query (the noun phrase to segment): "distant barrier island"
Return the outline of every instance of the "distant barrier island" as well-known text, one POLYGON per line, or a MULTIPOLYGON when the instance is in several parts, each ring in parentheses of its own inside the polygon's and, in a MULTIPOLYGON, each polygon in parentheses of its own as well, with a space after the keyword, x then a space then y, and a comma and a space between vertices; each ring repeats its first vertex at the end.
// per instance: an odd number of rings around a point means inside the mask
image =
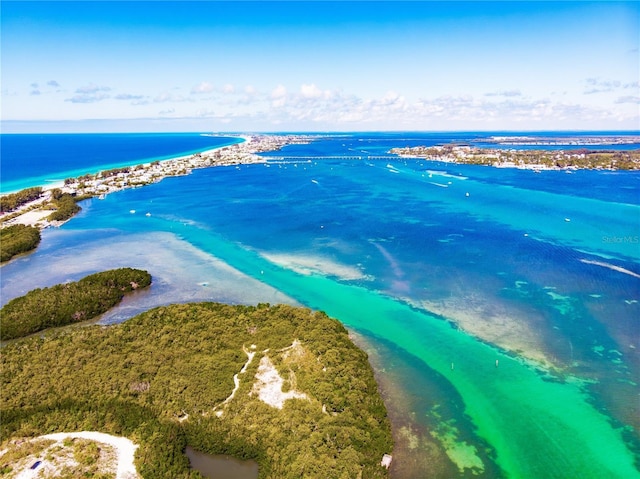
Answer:
MULTIPOLYGON (((421 158, 445 162, 541 170, 566 169, 597 169, 620 170, 640 170, 640 150, 591 150, 586 148, 567 150, 529 149, 483 148, 469 146, 451 145, 442 146, 420 146, 400 148, 393 148, 388 152, 407 158, 421 158)), ((497 137, 487 141, 502 145, 517 145, 521 146, 530 145, 575 145, 630 144, 633 140, 626 138, 621 138, 614 143, 602 143, 602 139, 594 138, 593 142, 589 142, 590 138, 579 139, 581 143, 569 142, 565 139, 547 140, 535 140, 524 137, 505 138, 497 137)), ((639 138, 633 137, 637 143, 639 138)))

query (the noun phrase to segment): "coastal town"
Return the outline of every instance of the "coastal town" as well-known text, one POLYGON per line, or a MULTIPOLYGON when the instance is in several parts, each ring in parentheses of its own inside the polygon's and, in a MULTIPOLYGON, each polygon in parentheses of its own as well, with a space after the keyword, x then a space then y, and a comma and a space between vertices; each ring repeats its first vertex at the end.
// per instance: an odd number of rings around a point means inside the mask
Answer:
POLYGON ((393 148, 388 152, 407 158, 420 158, 452 163, 473 164, 497 167, 531 169, 537 171, 544 170, 563 169, 567 170, 582 169, 640 170, 640 150, 591 150, 584 148, 573 150, 544 150, 481 148, 462 145, 445 145, 443 146, 422 146, 398 148, 393 148))
MULTIPOLYGON (((264 163, 268 160, 257 153, 281 150, 285 145, 311 143, 317 136, 305 135, 242 135, 242 142, 186 156, 111 169, 64 180, 64 183, 50 185, 45 188, 30 188, 29 194, 7 206, 10 195, 3 195, 0 222, 2 228, 14 225, 30 226, 40 229, 60 225, 80 209, 74 205, 67 214, 62 214, 59 200, 73 198, 74 202, 91 197, 105 198, 108 194, 128 188, 140 187, 158 182, 167 177, 188 175, 195 169, 219 166, 230 166, 243 164, 264 163)), ((445 145, 392 148, 388 153, 405 158, 418 158, 452 163, 473 164, 497 167, 530 169, 536 171, 560 169, 569 170, 584 169, 639 170, 640 166, 640 150, 592 150, 585 148, 569 150, 554 150, 487 148, 451 144, 445 145)), ((517 144, 525 144, 528 138, 515 138, 517 144)), ((493 137, 495 143, 504 144, 505 138, 493 137)), ((621 144, 613 139, 607 138, 608 144, 621 144)))
POLYGON ((108 194, 128 188, 139 187, 159 182, 166 177, 188 175, 195 169, 222 166, 229 166, 242 164, 263 163, 267 160, 256 153, 279 150, 284 146, 292 144, 305 144, 311 141, 311 137, 300 135, 254 135, 242 136, 243 142, 187 156, 108 170, 73 178, 65 179, 64 184, 54 185, 45 188, 32 188, 35 197, 15 207, 2 208, 1 224, 2 228, 18 224, 35 227, 39 229, 60 225, 64 221, 51 216, 58 208, 54 201, 58 195, 72 196, 77 199, 93 197, 103 198, 108 194))
POLYGON ((599 135, 586 137, 582 136, 564 136, 560 137, 554 136, 491 136, 483 141, 490 144, 529 146, 600 146, 625 145, 632 145, 640 142, 640 137, 635 135, 615 136, 610 135, 600 136, 599 135))

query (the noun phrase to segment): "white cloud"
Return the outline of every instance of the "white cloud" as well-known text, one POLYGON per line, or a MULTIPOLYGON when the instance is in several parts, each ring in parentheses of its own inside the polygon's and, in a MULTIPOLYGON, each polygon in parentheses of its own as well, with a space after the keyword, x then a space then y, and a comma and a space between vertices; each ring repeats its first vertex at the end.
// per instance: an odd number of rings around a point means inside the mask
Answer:
POLYGON ((623 96, 616 99, 615 103, 620 104, 627 103, 640 104, 640 96, 626 95, 628 96, 623 96))
POLYGON ((156 103, 177 102, 182 102, 193 101, 188 98, 184 97, 183 95, 177 94, 170 92, 166 91, 159 94, 152 100, 156 103))
POLYGON ((143 95, 125 94, 119 94, 115 96, 112 98, 119 100, 140 100, 144 98, 144 96, 143 95))
POLYGON ((77 103, 93 103, 101 101, 109 98, 109 95, 100 93, 101 94, 83 94, 75 95, 71 98, 65 99, 66 102, 77 103))
POLYGON ((624 83, 618 80, 606 80, 599 78, 588 78, 585 80, 586 86, 585 94, 605 93, 608 92, 617 91, 621 89, 638 88, 639 86, 639 82, 635 81, 624 83))
MULTIPOLYGON (((602 107, 596 107, 546 98, 524 98, 518 90, 499 91, 494 95, 483 95, 479 97, 468 95, 447 95, 410 101, 397 91, 389 91, 382 96, 365 98, 336 91, 323 90, 314 84, 304 84, 297 93, 290 93, 280 84, 270 93, 270 104, 263 116, 273 125, 305 125, 306 129, 317 125, 350 128, 357 124, 357 128, 377 128, 380 124, 397 128, 445 128, 449 125, 464 125, 468 127, 505 128, 514 125, 527 128, 560 127, 564 124, 576 124, 620 119, 613 111, 602 107)), ((635 101, 633 97, 621 97, 621 101, 635 101)), ((630 115, 622 116, 627 122, 632 119, 630 115)))
POLYGON ((53 87, 60 87, 60 84, 55 80, 51 80, 47 82, 47 85, 53 87))
POLYGON ((216 116, 215 112, 211 109, 205 108, 201 108, 203 109, 198 109, 196 112, 196 116, 202 118, 209 118, 214 117, 216 116))
POLYGON ((272 101, 271 103, 272 107, 277 108, 283 107, 286 104, 287 90, 281 83, 272 91, 271 96, 272 101))
POLYGON ((281 84, 280 84, 272 91, 271 96, 272 99, 278 99, 282 98, 286 96, 287 92, 286 88, 281 84))
POLYGON ((194 94, 200 94, 209 93, 213 91, 214 87, 211 83, 204 81, 199 84, 193 87, 192 86, 191 93, 194 94))
POLYGON ((394 91, 388 91, 381 100, 375 103, 377 108, 390 107, 396 109, 403 109, 407 107, 407 104, 405 98, 394 91))
MULTIPOLYGON (((419 98, 407 96, 403 90, 391 90, 374 95, 361 96, 340 90, 322 88, 323 85, 311 82, 294 85, 277 84, 270 90, 258 90, 253 84, 238 88, 231 84, 215 87, 205 81, 190 88, 172 88, 153 96, 141 94, 114 92, 111 87, 91 84, 77 88, 74 95, 64 101, 74 103, 96 103, 107 99, 123 101, 106 102, 95 111, 107 114, 114 112, 125 117, 134 118, 140 116, 165 118, 210 119, 215 122, 232 121, 234 128, 254 128, 267 130, 271 128, 330 129, 444 129, 483 128, 487 129, 522 128, 596 128, 605 124, 630 125, 638 121, 637 105, 640 101, 638 82, 591 78, 582 83, 585 89, 611 90, 610 96, 584 96, 582 102, 560 92, 543 96, 524 96, 519 90, 499 89, 474 95, 437 95, 419 98), (153 103, 162 103, 160 113, 152 107, 144 107, 153 103), (196 91, 210 95, 191 96, 196 91)), ((31 102, 41 101, 36 90, 44 96, 56 92, 51 80, 41 89, 31 87, 31 102)), ((8 93, 5 89, 2 96, 7 97, 8 93)))
POLYGON ((522 94, 520 90, 516 89, 511 89, 513 90, 497 90, 499 91, 485 93, 485 96, 490 96, 488 97, 497 96, 512 97, 521 96, 522 94))
POLYGON ((325 99, 329 99, 335 94, 330 90, 323 90, 318 87, 314 84, 302 84, 300 90, 300 94, 303 98, 310 99, 318 99, 322 98, 325 99))
POLYGON ((66 102, 87 104, 88 103, 95 103, 110 98, 110 96, 107 92, 111 91, 111 88, 107 86, 102 86, 91 83, 89 85, 77 88, 74 96, 65 100, 66 102))
POLYGON ((106 92, 111 91, 111 88, 106 86, 101 86, 91 83, 89 85, 75 89, 75 93, 80 94, 95 94, 101 92, 106 92))
POLYGON ((303 98, 319 98, 323 96, 323 92, 314 84, 302 84, 300 90, 300 92, 303 98))

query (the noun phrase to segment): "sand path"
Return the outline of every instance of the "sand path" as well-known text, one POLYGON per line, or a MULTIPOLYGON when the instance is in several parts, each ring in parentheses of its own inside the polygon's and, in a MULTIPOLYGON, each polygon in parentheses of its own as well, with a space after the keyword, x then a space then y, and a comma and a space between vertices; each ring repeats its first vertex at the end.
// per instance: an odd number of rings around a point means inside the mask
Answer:
MULTIPOLYGON (((126 437, 120 437, 94 431, 82 431, 76 432, 56 433, 40 436, 31 440, 50 440, 57 441, 61 447, 63 441, 68 438, 77 438, 94 441, 108 445, 114 448, 117 462, 115 474, 116 479, 137 479, 140 477, 137 472, 134 462, 135 451, 139 447, 126 437)), ((27 468, 21 471, 14 477, 17 479, 29 479, 39 477, 41 470, 48 469, 46 464, 47 460, 43 458, 42 465, 34 470, 30 468, 34 461, 29 461, 27 468)))

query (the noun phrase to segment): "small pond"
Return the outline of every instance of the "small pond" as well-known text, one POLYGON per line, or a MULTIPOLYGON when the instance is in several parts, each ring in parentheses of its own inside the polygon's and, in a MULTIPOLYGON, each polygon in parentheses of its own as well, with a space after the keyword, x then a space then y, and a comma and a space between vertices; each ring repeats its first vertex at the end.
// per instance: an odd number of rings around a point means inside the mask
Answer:
POLYGON ((208 479, 257 479, 258 475, 258 464, 252 460, 243 461, 227 455, 212 455, 199 452, 188 446, 185 452, 190 462, 191 467, 208 479))

